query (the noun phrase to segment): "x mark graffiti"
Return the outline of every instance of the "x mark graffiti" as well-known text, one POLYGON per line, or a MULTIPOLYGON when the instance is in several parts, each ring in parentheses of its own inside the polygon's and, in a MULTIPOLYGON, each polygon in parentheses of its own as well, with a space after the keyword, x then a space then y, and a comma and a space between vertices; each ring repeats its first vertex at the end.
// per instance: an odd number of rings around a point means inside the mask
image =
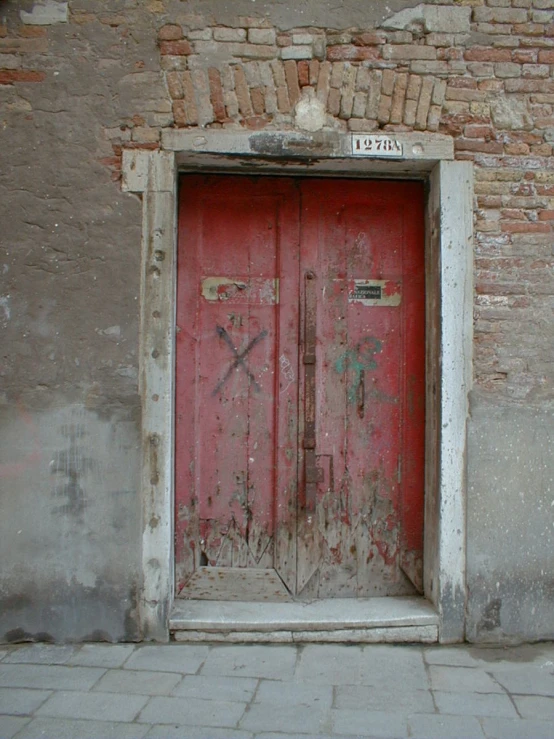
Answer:
POLYGON ((258 393, 261 388, 245 362, 245 358, 249 353, 262 339, 266 337, 268 332, 264 329, 260 334, 251 340, 244 350, 240 352, 235 347, 231 338, 225 329, 218 325, 216 331, 219 337, 223 339, 233 354, 234 359, 224 376, 219 382, 213 391, 212 396, 217 395, 221 390, 231 375, 234 370, 240 366, 244 369, 249 381, 258 393))

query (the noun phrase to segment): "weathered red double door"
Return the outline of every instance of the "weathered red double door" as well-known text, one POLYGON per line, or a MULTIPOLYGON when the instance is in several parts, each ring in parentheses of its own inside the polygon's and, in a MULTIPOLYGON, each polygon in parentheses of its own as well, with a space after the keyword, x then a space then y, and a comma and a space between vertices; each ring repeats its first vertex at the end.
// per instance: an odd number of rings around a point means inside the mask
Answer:
POLYGON ((176 394, 176 591, 180 597, 217 599, 270 600, 410 594, 421 588, 423 513, 425 305, 424 294, 423 189, 421 183, 332 179, 259 178, 215 175, 182 177, 179 223, 176 394))

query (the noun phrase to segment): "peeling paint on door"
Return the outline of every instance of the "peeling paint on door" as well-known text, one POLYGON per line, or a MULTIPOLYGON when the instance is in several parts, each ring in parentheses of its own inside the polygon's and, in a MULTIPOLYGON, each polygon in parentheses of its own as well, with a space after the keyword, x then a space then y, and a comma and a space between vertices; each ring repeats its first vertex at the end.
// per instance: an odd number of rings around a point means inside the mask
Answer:
POLYGON ((177 590, 183 597, 226 598, 237 588, 237 598, 264 600, 410 594, 421 587, 423 512, 424 413, 424 332, 423 191, 420 183, 213 177, 186 177, 181 206, 177 373, 177 590))

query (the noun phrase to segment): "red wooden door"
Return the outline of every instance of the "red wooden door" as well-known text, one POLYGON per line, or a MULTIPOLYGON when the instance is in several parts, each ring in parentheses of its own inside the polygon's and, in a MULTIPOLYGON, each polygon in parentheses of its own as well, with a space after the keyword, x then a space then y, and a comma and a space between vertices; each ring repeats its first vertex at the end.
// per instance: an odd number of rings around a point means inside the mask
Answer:
POLYGON ((277 600, 291 598, 407 594, 420 587, 423 519, 424 358, 423 190, 419 183, 186 176, 183 181, 180 213, 176 401, 176 573, 178 594, 185 597, 277 600))

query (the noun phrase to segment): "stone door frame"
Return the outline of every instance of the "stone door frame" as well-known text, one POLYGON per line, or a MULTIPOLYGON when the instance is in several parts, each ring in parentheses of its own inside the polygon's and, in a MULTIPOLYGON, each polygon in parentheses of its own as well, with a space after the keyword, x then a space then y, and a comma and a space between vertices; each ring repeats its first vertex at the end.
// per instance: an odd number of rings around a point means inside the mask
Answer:
POLYGON ((139 385, 142 402, 142 591, 140 595, 140 619, 145 640, 169 640, 169 616, 174 599, 173 512, 174 426, 174 359, 178 176, 182 171, 362 177, 417 178, 428 182, 426 217, 427 328, 426 457, 424 595, 438 609, 440 642, 456 642, 464 639, 466 592, 466 429, 468 413, 468 394, 472 384, 473 308, 473 164, 453 161, 453 142, 450 137, 423 133, 394 134, 403 147, 402 159, 383 159, 353 155, 352 134, 332 131, 309 134, 287 131, 193 131, 170 129, 163 133, 161 150, 126 150, 123 154, 123 189, 142 196, 142 246, 140 312, 139 385))

